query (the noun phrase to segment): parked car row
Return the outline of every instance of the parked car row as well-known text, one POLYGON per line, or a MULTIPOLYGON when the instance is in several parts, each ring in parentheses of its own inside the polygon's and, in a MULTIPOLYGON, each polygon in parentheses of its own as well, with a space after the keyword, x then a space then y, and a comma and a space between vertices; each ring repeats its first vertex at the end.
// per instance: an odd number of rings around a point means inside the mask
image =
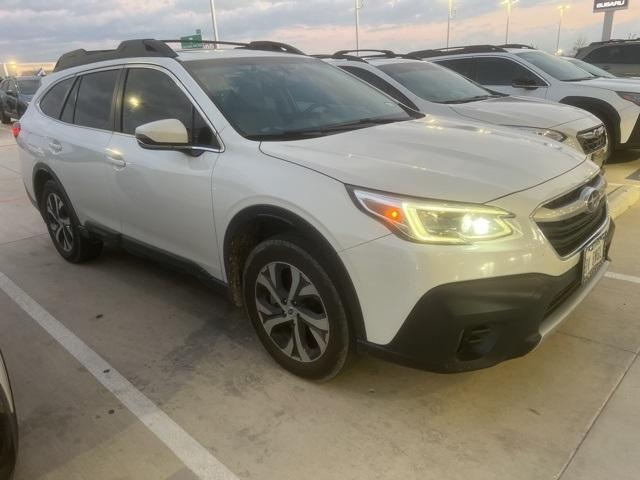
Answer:
MULTIPOLYGON (((529 353, 584 299, 606 271, 613 232, 601 169, 586 158, 590 140, 602 142, 598 119, 584 111, 535 99, 514 99, 434 65, 384 52, 380 57, 354 60, 344 51, 327 59, 315 59, 288 45, 271 42, 230 43, 229 48, 177 51, 158 40, 131 40, 110 51, 74 51, 62 56, 35 96, 15 129, 26 190, 42 215, 58 253, 72 264, 97 257, 105 243, 179 267, 224 290, 238 306, 244 306, 265 349, 286 369, 305 378, 326 379, 335 375, 361 350, 408 365, 441 372, 457 372, 487 367, 529 353), (347 67, 361 67, 368 77, 347 67)), ((540 74, 549 92, 557 87, 540 74)))

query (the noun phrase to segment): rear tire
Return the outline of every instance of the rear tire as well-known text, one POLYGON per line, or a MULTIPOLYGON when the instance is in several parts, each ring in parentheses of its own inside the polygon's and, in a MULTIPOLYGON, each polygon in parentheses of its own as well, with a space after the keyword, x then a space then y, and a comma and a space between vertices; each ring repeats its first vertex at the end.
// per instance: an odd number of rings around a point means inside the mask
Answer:
POLYGON ((48 180, 43 187, 40 202, 40 210, 54 245, 60 255, 66 260, 72 263, 80 263, 97 257, 101 252, 103 245, 101 241, 87 238, 82 236, 79 223, 76 215, 65 193, 56 181, 48 180))
POLYGON ((288 371, 300 377, 320 381, 332 379, 345 367, 352 355, 352 342, 348 318, 340 296, 326 269, 305 248, 310 242, 293 235, 283 235, 266 240, 254 248, 245 264, 243 279, 243 295, 247 313, 264 347, 277 362, 288 371))

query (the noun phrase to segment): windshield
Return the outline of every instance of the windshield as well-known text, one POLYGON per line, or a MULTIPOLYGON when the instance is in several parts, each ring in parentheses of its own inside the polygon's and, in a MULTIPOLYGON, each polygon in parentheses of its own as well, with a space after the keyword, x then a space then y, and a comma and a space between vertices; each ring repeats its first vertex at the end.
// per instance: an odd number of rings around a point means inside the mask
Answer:
POLYGON ((442 103, 461 103, 491 97, 491 92, 477 85, 460 75, 446 68, 424 62, 405 62, 380 65, 377 67, 418 96, 428 101, 442 103))
POLYGON ((40 85, 40 79, 17 79, 18 87, 21 94, 28 95, 34 95, 40 85))
POLYGON ((188 61, 185 65, 231 124, 241 135, 254 140, 282 140, 313 137, 381 124, 415 118, 390 98, 344 72, 319 60, 308 58, 275 56, 271 57, 215 59, 188 61))
POLYGON ((575 81, 595 78, 594 76, 579 67, 557 57, 540 51, 520 52, 515 54, 524 59, 542 70, 551 76, 562 81, 575 81))
POLYGON ((569 58, 568 61, 573 64, 593 75, 604 78, 617 78, 616 76, 607 71, 596 66, 576 58, 569 58))

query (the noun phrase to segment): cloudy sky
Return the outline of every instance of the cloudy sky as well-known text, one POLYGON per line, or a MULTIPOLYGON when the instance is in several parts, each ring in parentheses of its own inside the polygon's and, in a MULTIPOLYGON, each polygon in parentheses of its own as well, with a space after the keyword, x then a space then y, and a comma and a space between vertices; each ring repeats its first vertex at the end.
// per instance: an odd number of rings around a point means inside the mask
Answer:
MULTIPOLYGON (((209 0, 0 0, 0 60, 36 61, 55 60, 60 53, 77 48, 112 48, 122 39, 176 37, 193 33, 196 28, 201 28, 206 39, 212 36, 209 0)), ((221 39, 232 40, 271 39, 290 43, 309 53, 324 53, 354 46, 354 21, 353 0, 216 0, 221 39)), ((447 0, 365 0, 361 15, 361 48, 390 48, 402 51, 413 49, 444 46, 446 35, 447 0)), ((561 47, 569 51, 582 34, 588 41, 599 40, 603 15, 592 13, 593 0, 520 0, 512 14, 510 42, 529 43, 550 51, 555 49, 559 4, 570 4, 571 8, 565 19, 561 47)), ((504 41, 506 13, 499 0, 456 0, 457 13, 452 25, 452 44, 499 43, 504 41)), ((616 12, 614 38, 640 35, 640 0, 631 0, 630 10, 616 12)))

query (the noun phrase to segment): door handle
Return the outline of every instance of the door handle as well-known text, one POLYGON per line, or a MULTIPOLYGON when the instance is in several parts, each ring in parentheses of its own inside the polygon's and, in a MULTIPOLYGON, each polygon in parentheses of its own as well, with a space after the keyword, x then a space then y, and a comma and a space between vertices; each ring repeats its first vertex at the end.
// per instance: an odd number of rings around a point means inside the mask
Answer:
POLYGON ((57 154, 61 152, 62 150, 62 146, 60 142, 56 140, 51 140, 48 145, 50 150, 53 154, 57 154))
POLYGON ((609 71, 611 67, 609 65, 606 65, 602 66, 603 69, 608 71, 608 69, 609 71))
POLYGON ((116 149, 107 148, 105 151, 105 155, 108 161, 115 167, 124 168, 127 164, 122 153, 116 149))

